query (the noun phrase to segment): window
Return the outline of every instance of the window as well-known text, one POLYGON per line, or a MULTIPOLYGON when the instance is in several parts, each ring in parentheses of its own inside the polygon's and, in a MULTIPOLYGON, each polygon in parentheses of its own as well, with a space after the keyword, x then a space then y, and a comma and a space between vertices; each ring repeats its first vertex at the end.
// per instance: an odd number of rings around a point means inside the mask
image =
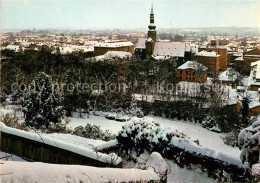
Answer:
POLYGON ((188 71, 186 71, 186 75, 188 75, 188 71))
POLYGON ((186 82, 188 79, 188 77, 186 77, 186 82))
POLYGON ((182 70, 180 70, 180 74, 182 74, 182 70))

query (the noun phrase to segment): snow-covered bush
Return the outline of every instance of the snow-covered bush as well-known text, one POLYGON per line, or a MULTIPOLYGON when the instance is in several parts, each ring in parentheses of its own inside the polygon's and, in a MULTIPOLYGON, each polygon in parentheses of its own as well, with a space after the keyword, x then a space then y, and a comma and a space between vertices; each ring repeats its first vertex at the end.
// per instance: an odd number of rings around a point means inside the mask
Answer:
POLYGON ((122 145, 123 145, 124 149, 130 149, 134 148, 137 154, 143 153, 145 149, 146 150, 150 152, 156 151, 162 153, 169 149, 169 144, 173 136, 175 136, 179 138, 183 138, 186 136, 185 135, 176 131, 166 131, 160 127, 160 124, 156 122, 151 118, 138 118, 134 117, 129 123, 124 126, 122 126, 122 130, 118 132, 117 139, 122 145))
POLYGON ((231 131, 233 132, 228 133, 226 136, 222 137, 223 142, 228 145, 234 147, 238 146, 237 145, 237 135, 238 135, 236 131, 231 131))
POLYGON ((19 118, 15 113, 13 114, 7 113, 5 114, 1 113, 0 116, 0 121, 4 123, 7 126, 14 128, 19 128, 19 129, 23 128, 23 124, 19 122, 19 118))
POLYGON ((259 161, 260 139, 260 119, 259 119, 253 123, 252 124, 252 125, 242 130, 241 131, 238 136, 238 145, 243 148, 242 149, 240 156, 242 163, 245 163, 249 165, 250 168, 251 166, 259 161))
POLYGON ((203 127, 211 131, 217 132, 221 132, 221 131, 218 126, 216 119, 210 116, 207 116, 205 120, 203 120, 201 124, 202 126, 203 127))
MULTIPOLYGON (((133 117, 135 116, 140 118, 144 117, 144 115, 140 108, 135 106, 130 106, 130 107, 125 109, 119 108, 121 109, 115 109, 109 112, 105 112, 105 115, 104 115, 107 119, 119 121, 125 122, 123 121, 128 121, 133 117)), ((96 115, 102 115, 102 114, 98 112, 93 113, 96 115)))
POLYGON ((128 108, 124 110, 124 114, 131 117, 135 116, 140 118, 144 117, 144 113, 142 112, 141 108, 140 108, 135 105, 133 105, 128 108))
POLYGON ((206 110, 200 107, 199 107, 197 103, 195 103, 190 100, 180 100, 176 101, 156 101, 152 103, 145 101, 139 101, 137 102, 137 106, 141 108, 144 114, 144 115, 151 114, 155 115, 156 116, 163 116, 167 118, 172 118, 172 119, 176 118, 180 120, 188 120, 197 122, 201 122, 204 118, 206 114, 206 110))
POLYGON ((106 131, 102 131, 100 128, 100 126, 88 124, 85 127, 81 126, 74 128, 73 133, 75 135, 84 137, 94 139, 107 141, 115 139, 115 135, 114 135, 107 130, 106 131))
POLYGON ((66 125, 68 125, 64 122, 56 123, 50 122, 48 129, 47 128, 48 132, 52 133, 57 132, 59 132, 66 133, 67 131, 66 125))
POLYGON ((59 91, 52 86, 54 86, 52 80, 51 76, 45 74, 45 73, 41 72, 30 85, 23 97, 22 102, 23 111, 25 115, 25 122, 27 126, 33 127, 37 129, 45 127, 49 128, 51 123, 55 124, 60 123, 62 118, 64 114, 62 103, 63 98, 60 95, 59 91))
POLYGON ((148 160, 145 165, 146 167, 146 169, 151 169, 156 173, 157 173, 160 178, 161 181, 165 181, 165 182, 167 181, 167 177, 168 167, 166 163, 160 153, 156 152, 153 152, 150 156, 148 160))

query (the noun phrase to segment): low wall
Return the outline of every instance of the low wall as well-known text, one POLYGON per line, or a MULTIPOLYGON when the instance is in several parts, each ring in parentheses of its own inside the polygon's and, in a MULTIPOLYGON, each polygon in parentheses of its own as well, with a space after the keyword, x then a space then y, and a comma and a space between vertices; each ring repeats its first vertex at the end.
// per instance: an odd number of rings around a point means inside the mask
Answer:
MULTIPOLYGON (((232 163, 230 163, 216 159, 212 157, 189 151, 185 149, 175 146, 172 145, 168 150, 164 152, 163 157, 173 161, 179 166, 183 168, 184 167, 192 169, 195 167, 200 168, 203 172, 207 173, 208 176, 219 181, 224 182, 222 181, 228 182, 232 181, 233 182, 245 182, 252 181, 253 178, 248 171, 248 170, 243 167, 241 167, 232 163)), ((125 149, 124 149, 122 145, 118 144, 114 145, 112 145, 109 147, 102 149, 101 148, 101 152, 108 153, 110 153, 114 152, 120 156, 125 156, 123 155, 129 151, 125 149)))
POLYGON ((0 123, 0 150, 9 153, 34 161, 38 161, 46 163, 63 164, 70 164, 85 165, 99 167, 122 167, 122 159, 119 157, 113 157, 109 155, 91 150, 86 148, 79 147, 73 144, 69 144, 61 141, 52 139, 48 137, 42 137, 39 135, 24 131, 12 128, 6 126, 2 123, 0 123))

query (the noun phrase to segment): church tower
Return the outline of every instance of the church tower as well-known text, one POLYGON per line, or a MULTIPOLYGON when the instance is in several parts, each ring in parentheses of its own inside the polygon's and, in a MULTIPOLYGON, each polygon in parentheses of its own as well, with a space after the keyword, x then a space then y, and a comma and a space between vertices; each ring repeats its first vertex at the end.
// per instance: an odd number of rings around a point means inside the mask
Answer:
POLYGON ((154 18, 153 7, 153 3, 151 6, 150 20, 150 24, 148 26, 149 30, 148 31, 148 39, 151 38, 152 38, 153 41, 156 42, 156 29, 155 31, 156 27, 156 26, 154 22, 154 18))
POLYGON ((153 7, 153 3, 151 7, 150 20, 150 24, 148 26, 149 30, 148 31, 148 39, 146 41, 146 56, 150 57, 153 53, 154 47, 156 40, 156 25, 154 23, 154 18, 153 7))

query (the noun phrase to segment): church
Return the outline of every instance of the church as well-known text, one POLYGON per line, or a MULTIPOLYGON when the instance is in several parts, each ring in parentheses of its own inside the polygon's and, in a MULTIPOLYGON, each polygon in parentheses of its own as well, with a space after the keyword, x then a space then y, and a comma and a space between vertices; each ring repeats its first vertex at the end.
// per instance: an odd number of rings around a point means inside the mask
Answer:
POLYGON ((149 30, 148 31, 147 38, 139 38, 135 49, 135 54, 139 56, 144 59, 145 58, 153 57, 157 60, 170 59, 180 64, 184 63, 186 59, 186 61, 191 59, 191 55, 194 54, 194 49, 189 45, 185 43, 175 42, 161 42, 157 40, 157 37, 156 28, 153 10, 153 4, 151 8, 150 18, 150 22, 148 26, 149 30))

